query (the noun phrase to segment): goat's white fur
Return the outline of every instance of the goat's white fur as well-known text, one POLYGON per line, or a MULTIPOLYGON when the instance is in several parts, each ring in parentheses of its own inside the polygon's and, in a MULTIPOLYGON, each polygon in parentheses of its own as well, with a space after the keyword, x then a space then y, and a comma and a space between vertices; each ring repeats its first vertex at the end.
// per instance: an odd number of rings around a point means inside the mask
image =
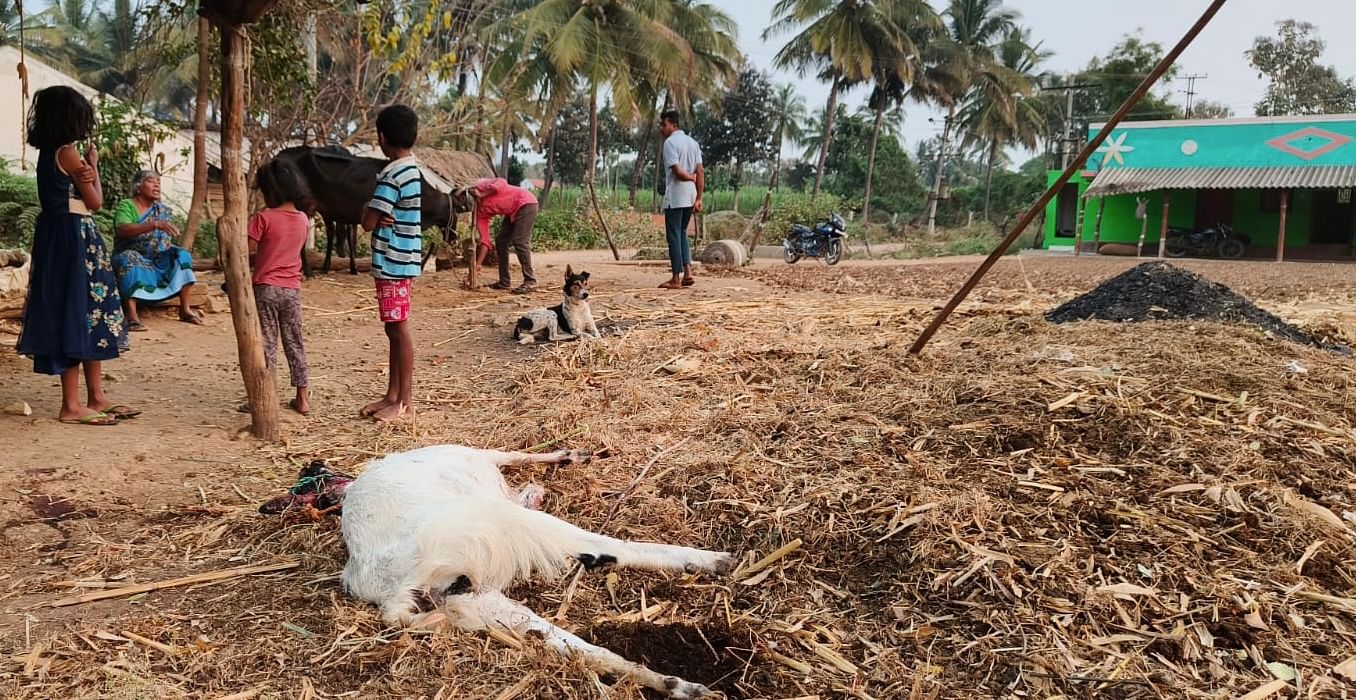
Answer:
POLYGON ((540 504, 542 490, 534 485, 512 492, 499 471, 501 466, 518 462, 564 463, 577 458, 575 453, 532 454, 494 451, 448 445, 418 449, 377 459, 346 489, 341 530, 350 555, 340 580, 351 595, 379 605, 384 622, 394 625, 424 624, 430 619, 419 607, 420 598, 441 602, 448 621, 468 630, 495 626, 543 633, 548 645, 562 653, 576 653, 608 673, 634 676, 642 683, 677 698, 696 698, 708 692, 703 686, 656 673, 561 630, 502 594, 508 586, 535 573, 558 575, 567 559, 584 555, 614 557, 618 566, 658 570, 725 572, 734 564, 730 554, 661 544, 629 542, 589 532, 532 508, 540 504), (464 576, 470 580, 472 593, 442 596, 464 576))

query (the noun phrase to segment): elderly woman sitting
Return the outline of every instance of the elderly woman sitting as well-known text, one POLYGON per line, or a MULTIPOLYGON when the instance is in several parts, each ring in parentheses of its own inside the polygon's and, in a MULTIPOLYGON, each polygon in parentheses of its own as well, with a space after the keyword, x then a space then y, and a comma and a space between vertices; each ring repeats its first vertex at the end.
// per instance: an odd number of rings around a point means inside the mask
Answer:
POLYGON ((146 331, 138 313, 138 303, 155 304, 179 296, 179 320, 200 325, 203 319, 189 306, 188 288, 196 282, 190 252, 172 244, 172 239, 179 233, 170 220, 170 210, 160 202, 160 176, 153 171, 145 170, 136 173, 131 197, 118 203, 114 217, 115 242, 112 263, 118 279, 121 296, 125 304, 129 331, 146 331))

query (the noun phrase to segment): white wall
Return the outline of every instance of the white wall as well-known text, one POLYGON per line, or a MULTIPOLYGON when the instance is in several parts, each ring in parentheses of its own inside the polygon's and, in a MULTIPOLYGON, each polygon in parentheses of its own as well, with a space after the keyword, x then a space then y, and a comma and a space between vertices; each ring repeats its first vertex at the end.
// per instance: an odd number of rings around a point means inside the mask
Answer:
MULTIPOLYGON (((38 153, 25 145, 27 109, 31 102, 31 95, 44 88, 56 85, 64 85, 74 88, 91 99, 110 99, 72 77, 30 55, 24 60, 29 76, 29 101, 22 100, 21 85, 17 70, 20 54, 15 46, 0 46, 0 157, 10 162, 10 169, 18 172, 21 155, 27 154, 27 173, 33 173, 38 153)), ((166 204, 185 216, 192 197, 192 156, 193 138, 191 130, 178 131, 166 142, 157 144, 154 153, 146 154, 145 167, 152 167, 156 155, 163 154, 165 163, 162 175, 162 196, 166 204)), ((219 141, 216 133, 208 133, 208 161, 219 164, 219 141)))

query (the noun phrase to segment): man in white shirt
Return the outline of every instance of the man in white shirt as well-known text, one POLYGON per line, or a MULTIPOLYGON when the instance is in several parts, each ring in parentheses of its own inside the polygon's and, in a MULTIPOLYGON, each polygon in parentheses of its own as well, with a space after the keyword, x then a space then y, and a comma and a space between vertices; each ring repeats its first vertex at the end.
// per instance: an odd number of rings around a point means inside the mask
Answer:
POLYGON ((693 213, 701 211, 704 175, 700 145, 680 129, 680 113, 671 110, 662 113, 660 129, 665 138, 663 150, 663 160, 665 175, 665 188, 663 203, 667 245, 671 264, 672 278, 659 286, 665 289, 680 289, 695 284, 691 272, 691 247, 687 232, 693 213))

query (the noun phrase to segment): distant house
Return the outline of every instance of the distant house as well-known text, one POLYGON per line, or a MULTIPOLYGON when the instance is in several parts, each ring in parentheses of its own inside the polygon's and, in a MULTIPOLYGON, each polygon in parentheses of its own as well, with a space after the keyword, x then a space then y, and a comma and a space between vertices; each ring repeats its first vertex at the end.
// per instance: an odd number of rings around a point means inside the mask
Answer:
MULTIPOLYGON (((30 100, 21 102, 21 84, 16 70, 21 56, 16 46, 0 45, 0 96, 0 147, 0 157, 9 162, 11 170, 18 170, 24 160, 30 174, 37 160, 37 152, 25 144, 26 109, 31 105, 31 95, 44 88, 56 85, 65 85, 77 90, 93 101, 115 98, 102 94, 61 71, 29 55, 24 60, 28 72, 30 100)), ((186 214, 192 198, 193 132, 189 130, 176 130, 176 134, 163 143, 156 144, 152 153, 145 154, 145 167, 152 167, 158 156, 163 156, 162 196, 166 204, 181 214, 186 214)), ((214 201, 209 186, 209 214, 219 215, 221 211, 220 186, 220 148, 218 134, 208 133, 208 167, 216 173, 217 193, 214 201)))
MULTIPOLYGON (((1120 124, 1082 171, 1048 207, 1043 242, 1045 248, 1071 248, 1079 237, 1086 248, 1096 235, 1097 221, 1101 213, 1100 243, 1137 243, 1143 230, 1146 234, 1145 255, 1156 255, 1165 215, 1169 226, 1194 230, 1223 222, 1252 239, 1247 254, 1252 257, 1328 259, 1356 257, 1356 115, 1135 122, 1120 124)), ((1099 133, 1103 125, 1093 125, 1091 135, 1099 133)), ((1049 182, 1054 183, 1060 174, 1051 172, 1049 182)))

